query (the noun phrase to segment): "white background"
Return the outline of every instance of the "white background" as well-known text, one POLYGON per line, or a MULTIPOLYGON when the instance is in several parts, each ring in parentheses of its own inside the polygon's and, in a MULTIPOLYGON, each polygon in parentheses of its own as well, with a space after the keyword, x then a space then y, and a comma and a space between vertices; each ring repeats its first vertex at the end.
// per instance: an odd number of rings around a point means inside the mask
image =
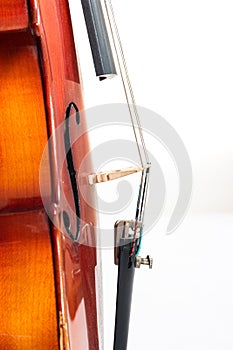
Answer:
MULTIPOLYGON (((152 271, 144 267, 137 271, 134 290, 128 349, 187 350, 233 350, 233 344, 233 184, 233 102, 233 1, 198 0, 194 1, 150 0, 112 0, 119 26, 137 104, 151 109, 165 118, 176 130, 185 144, 191 159, 194 177, 192 202, 186 218, 176 231, 170 236, 165 235, 168 219, 176 200, 178 182, 172 165, 164 165, 167 188, 167 200, 164 214, 153 231, 145 237, 142 255, 151 254, 155 260, 155 265, 152 271)), ((83 18, 77 1, 70 0, 71 7, 78 9, 73 16, 75 36, 82 70, 86 106, 91 107, 102 103, 120 101, 122 97, 118 90, 118 82, 111 81, 100 88, 95 75, 85 31, 83 18)), ((112 251, 103 252, 104 278, 104 290, 105 350, 112 349, 116 284, 116 268, 112 263, 112 251)))

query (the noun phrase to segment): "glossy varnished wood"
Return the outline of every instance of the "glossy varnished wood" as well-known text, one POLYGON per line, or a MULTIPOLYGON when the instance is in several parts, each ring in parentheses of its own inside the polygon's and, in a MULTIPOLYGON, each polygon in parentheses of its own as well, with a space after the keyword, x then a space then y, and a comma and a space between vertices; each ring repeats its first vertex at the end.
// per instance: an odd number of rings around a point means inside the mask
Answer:
POLYGON ((0 31, 11 31, 22 30, 28 28, 29 22, 27 0, 0 0, 0 31))
MULTIPOLYGON (((82 94, 71 27, 68 2, 64 0, 28 0, 29 30, 21 30, 23 26, 27 27, 26 22, 14 28, 13 24, 0 33, 0 223, 1 249, 0 263, 2 267, 0 274, 1 289, 0 300, 2 312, 0 324, 0 349, 44 349, 99 350, 96 302, 95 277, 96 256, 95 239, 95 210, 80 196, 81 218, 85 224, 81 229, 82 243, 91 242, 91 246, 72 241, 65 232, 61 214, 60 191, 62 190, 67 198, 72 212, 74 205, 66 163, 60 179, 59 161, 64 155, 64 137, 56 138, 50 145, 48 161, 41 170, 40 164, 43 151, 48 138, 64 120, 67 106, 72 101, 78 106, 79 110, 83 109, 82 94), (44 212, 39 185, 39 172, 44 172, 45 180, 42 185, 45 190, 49 205, 44 212), (15 281, 7 276, 17 276, 15 281), (5 318, 9 318, 9 322, 4 323, 5 318), (30 317, 25 316, 30 312, 30 317)), ((83 135, 73 147, 74 163, 77 172, 83 159, 89 151, 89 146, 84 116, 80 126, 83 135)), ((24 8, 25 3, 12 0, 9 7, 18 6, 10 13, 13 17, 24 8)), ((84 190, 90 200, 90 204, 94 203, 93 189, 87 186, 84 190)), ((85 172, 92 172, 91 163, 88 163, 85 172)), ((75 229, 75 222, 70 225, 75 229)))
POLYGON ((0 33, 0 40, 0 151, 0 283, 0 349, 58 349, 58 329, 53 261, 49 227, 46 214, 41 210, 42 206, 39 188, 39 169, 42 153, 47 140, 46 121, 45 115, 42 83, 35 40, 29 32, 22 32, 18 33, 0 33))
POLYGON ((37 49, 30 34, 24 33, 16 34, 0 34, 0 113, 1 111, 0 121, 0 212, 8 212, 26 210, 31 210, 42 206, 39 187, 39 169, 41 157, 47 140, 46 121, 44 107, 43 93, 39 67, 37 49))
MULTIPOLYGON (((96 217, 94 201, 94 189, 87 185, 83 190, 89 199, 90 206, 79 192, 81 219, 89 229, 81 226, 81 237, 85 236, 82 244, 72 241, 66 234, 62 220, 59 220, 59 213, 56 208, 58 203, 61 211, 62 204, 57 193, 63 192, 70 204, 69 215, 74 208, 70 181, 67 171, 67 164, 62 162, 63 169, 62 178, 59 178, 61 159, 65 160, 64 153, 64 131, 56 137, 50 145, 50 158, 52 189, 51 203, 48 207, 53 224, 52 235, 54 250, 57 289, 59 313, 63 314, 63 339, 70 339, 63 344, 66 349, 79 350, 99 350, 99 342, 97 318, 95 271, 96 263, 95 230, 96 217), (88 241, 92 241, 92 246, 88 246, 88 241), (68 329, 68 337, 66 337, 66 329, 68 329)), ((33 10, 31 14, 34 23, 33 28, 40 44, 41 62, 44 80, 44 87, 49 135, 56 134, 56 129, 64 122, 66 109, 71 101, 77 105, 80 111, 84 109, 79 75, 71 25, 68 2, 61 0, 51 0, 47 2, 43 0, 30 0, 33 10), (59 42, 54 38, 60 38, 59 42)), ((83 114, 80 125, 74 127, 74 134, 78 127, 82 135, 72 148, 75 169, 78 173, 81 162, 90 151, 85 118, 83 114)), ((89 161, 83 172, 88 173, 94 172, 89 161)), ((75 222, 71 221, 71 229, 74 233, 76 229, 75 222)))
POLYGON ((13 350, 17 349, 28 350, 54 350, 58 348, 56 305, 55 290, 54 286, 52 253, 50 243, 50 237, 48 224, 46 216, 42 210, 28 213, 8 214, 0 216, 0 300, 1 304, 0 313, 0 349, 13 350))

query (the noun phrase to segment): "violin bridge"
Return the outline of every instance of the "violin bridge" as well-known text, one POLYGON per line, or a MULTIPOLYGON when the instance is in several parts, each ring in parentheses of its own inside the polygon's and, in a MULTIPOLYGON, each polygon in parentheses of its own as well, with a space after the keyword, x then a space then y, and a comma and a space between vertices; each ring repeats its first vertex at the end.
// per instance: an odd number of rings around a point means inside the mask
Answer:
POLYGON ((96 173, 88 175, 88 181, 90 185, 106 182, 124 177, 141 171, 144 169, 140 167, 128 167, 122 169, 106 171, 96 173))

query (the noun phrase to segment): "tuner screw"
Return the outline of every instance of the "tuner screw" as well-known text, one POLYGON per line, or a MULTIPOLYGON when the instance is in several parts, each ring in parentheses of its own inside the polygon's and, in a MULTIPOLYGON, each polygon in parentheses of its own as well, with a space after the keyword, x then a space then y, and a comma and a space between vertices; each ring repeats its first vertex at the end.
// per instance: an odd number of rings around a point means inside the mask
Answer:
POLYGON ((146 258, 139 257, 141 256, 136 256, 135 262, 135 266, 136 268, 140 268, 141 264, 145 265, 149 265, 149 268, 152 269, 153 263, 153 258, 150 256, 148 254, 146 258))

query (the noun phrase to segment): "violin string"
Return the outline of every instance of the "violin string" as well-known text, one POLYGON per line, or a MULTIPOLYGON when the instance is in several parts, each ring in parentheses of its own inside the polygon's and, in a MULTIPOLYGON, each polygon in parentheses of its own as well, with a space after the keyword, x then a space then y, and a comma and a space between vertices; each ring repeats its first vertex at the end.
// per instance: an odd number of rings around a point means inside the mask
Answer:
MULTIPOLYGON (((125 58, 118 28, 116 23, 115 16, 111 0, 105 0, 105 7, 107 15, 112 36, 113 43, 115 50, 120 72, 122 82, 125 94, 130 116, 134 134, 142 167, 143 167, 140 184, 137 202, 135 218, 135 223, 134 234, 130 256, 131 257, 139 252, 138 248, 135 252, 136 240, 136 236, 138 228, 139 222, 143 223, 145 211, 145 207, 148 190, 149 177, 150 167, 150 163, 148 154, 144 138, 141 124, 131 83, 125 58), (140 139, 143 151, 146 164, 144 163, 139 144, 139 139, 140 139), (130 101, 131 99, 133 108, 131 108, 130 101), (134 119, 136 119, 136 126, 134 120, 134 119), (137 129, 139 134, 137 134, 137 129)), ((139 248, 141 242, 143 227, 140 230, 139 248)))
POLYGON ((139 129, 141 142, 142 142, 143 148, 145 155, 147 164, 148 162, 149 164, 149 159, 145 143, 142 130, 140 119, 136 105, 136 103, 132 87, 131 82, 129 76, 128 69, 125 58, 122 44, 115 18, 114 10, 112 5, 111 0, 109 0, 110 7, 112 14, 113 22, 117 38, 119 45, 121 55, 124 68, 126 75, 127 82, 131 96, 132 101, 133 103, 133 107, 135 115, 139 129))
MULTIPOLYGON (((135 251, 136 240, 136 236, 138 229, 141 215, 142 207, 143 206, 141 202, 142 202, 143 196, 143 191, 145 180, 145 175, 144 177, 145 170, 142 171, 142 172, 138 195, 136 208, 135 223, 133 239, 131 253, 130 251, 130 256, 131 258, 135 251)), ((141 228, 140 231, 141 233, 141 228)))
POLYGON ((140 227, 139 245, 136 254, 137 256, 140 250, 143 232, 143 226, 145 211, 146 197, 147 199, 148 190, 150 169, 148 168, 144 170, 143 171, 140 185, 141 191, 139 191, 139 195, 137 205, 136 217, 135 224, 134 236, 131 254, 130 253, 130 257, 132 256, 135 250, 136 239, 136 235, 138 227, 139 222, 143 223, 141 229, 140 227))
POLYGON ((138 139, 140 138, 147 167, 150 162, 144 139, 140 119, 138 112, 134 95, 129 75, 124 53, 118 28, 116 23, 114 11, 111 0, 105 0, 105 4, 106 12, 108 19, 112 36, 114 46, 120 71, 120 73, 124 89, 129 110, 134 133, 141 162, 141 164, 144 168, 146 166, 143 162, 139 143, 138 139), (132 108, 130 105, 130 98, 132 102, 132 108), (134 122, 134 116, 137 123, 134 122), (137 134, 138 129, 139 138, 137 134), (128 95, 127 87, 129 91, 128 95))

